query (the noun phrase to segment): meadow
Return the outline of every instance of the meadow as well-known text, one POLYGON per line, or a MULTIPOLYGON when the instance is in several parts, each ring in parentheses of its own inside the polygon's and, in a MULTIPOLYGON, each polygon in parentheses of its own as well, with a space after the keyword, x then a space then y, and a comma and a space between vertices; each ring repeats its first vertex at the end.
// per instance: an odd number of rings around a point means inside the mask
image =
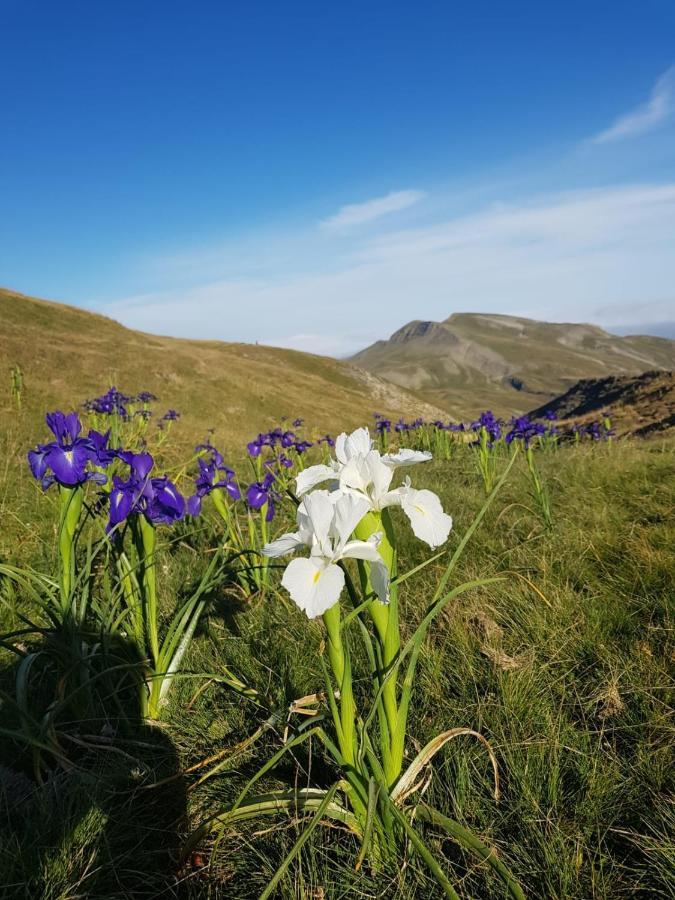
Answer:
POLYGON ((301 474, 334 458, 338 417, 331 437, 291 418, 220 458, 217 435, 186 432, 181 418, 167 417, 159 430, 156 401, 135 399, 129 421, 100 403, 78 411, 85 428, 111 434, 103 445, 83 448, 82 480, 64 490, 60 462, 72 465, 73 427, 56 422, 66 457, 39 450, 30 472, 26 452, 52 436, 36 422, 36 397, 29 408, 6 413, 1 441, 0 644, 0 896, 34 898, 277 897, 310 898, 518 897, 573 898, 672 897, 675 875, 673 795, 672 636, 674 443, 669 439, 608 441, 605 424, 565 442, 523 420, 505 428, 486 415, 464 431, 423 424, 399 429, 382 416, 368 423, 381 454, 432 452, 434 459, 395 471, 394 486, 411 472, 418 504, 444 524, 427 493, 432 490, 454 522, 447 538, 428 534, 402 498, 379 510, 378 529, 354 529, 354 542, 379 548, 392 576, 388 607, 378 600, 375 556, 336 559, 347 582, 339 604, 310 619, 283 585, 289 560, 260 551, 294 529, 301 474), (397 647, 380 635, 377 615, 397 609, 397 647), (397 712, 409 700, 398 765, 389 702, 397 712), (40 489, 52 459, 58 484, 40 489), (397 796, 396 781, 412 762, 414 772, 397 796), (133 458, 105 457, 121 445, 134 450, 133 458))

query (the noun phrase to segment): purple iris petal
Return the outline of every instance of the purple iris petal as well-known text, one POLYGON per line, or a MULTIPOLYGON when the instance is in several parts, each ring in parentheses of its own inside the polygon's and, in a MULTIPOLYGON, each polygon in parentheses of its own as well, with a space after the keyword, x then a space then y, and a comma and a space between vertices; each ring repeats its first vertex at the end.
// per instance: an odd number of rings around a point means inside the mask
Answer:
POLYGON ((268 491, 263 488, 260 482, 250 484, 246 492, 246 500, 249 506, 254 509, 260 509, 269 499, 268 491))
POLYGON ((54 435, 59 445, 64 447, 74 442, 79 436, 81 429, 81 424, 77 413, 73 412, 66 415, 59 411, 46 414, 46 423, 54 435))
POLYGON ((92 452, 89 446, 76 443, 68 450, 53 445, 46 454, 45 461, 59 483, 69 486, 73 486, 82 483, 86 480, 86 467, 92 456, 92 452))
POLYGON ((42 479, 46 475, 47 467, 46 457, 48 451, 49 445, 39 445, 37 449, 28 452, 28 459, 30 468, 34 478, 38 480, 42 479))
POLYGON ((201 495, 195 494, 188 498, 186 507, 188 516, 197 517, 201 513, 202 500, 201 495))
POLYGON ((224 489, 234 501, 239 500, 241 496, 239 488, 234 478, 235 474, 232 469, 224 465, 222 454, 208 442, 197 447, 197 452, 206 452, 210 457, 206 459, 199 457, 198 462, 199 471, 195 480, 195 493, 188 503, 188 511, 190 515, 197 515, 201 509, 201 500, 215 489, 224 489))
POLYGON ((109 527, 113 527, 126 519, 131 512, 134 502, 133 494, 129 491, 122 488, 112 490, 110 497, 109 522, 109 527))
POLYGON ((106 467, 113 461, 116 456, 115 451, 108 447, 108 442, 110 434, 110 429, 103 434, 95 430, 89 430, 87 439, 91 445, 95 454, 95 460, 96 464, 102 467, 106 467))
POLYGON ((275 505, 280 499, 279 494, 272 488, 276 477, 273 473, 269 472, 262 481, 251 483, 246 492, 246 501, 250 508, 259 510, 267 503, 266 521, 270 521, 274 518, 276 506, 275 505))

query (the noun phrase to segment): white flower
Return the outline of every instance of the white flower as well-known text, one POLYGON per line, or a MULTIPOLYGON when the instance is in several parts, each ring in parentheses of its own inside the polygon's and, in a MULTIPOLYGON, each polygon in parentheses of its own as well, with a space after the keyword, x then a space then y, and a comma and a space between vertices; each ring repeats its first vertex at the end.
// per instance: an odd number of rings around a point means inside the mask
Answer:
POLYGON ((443 511, 438 495, 428 490, 417 490, 411 486, 409 478, 400 488, 389 490, 395 469, 400 466, 407 466, 432 459, 432 454, 425 452, 403 449, 394 454, 381 455, 374 447, 367 428, 361 428, 349 435, 341 434, 336 440, 336 460, 331 460, 330 464, 310 467, 297 476, 297 491, 300 496, 321 482, 331 481, 333 489, 366 500, 369 509, 378 512, 387 507, 400 506, 408 518, 415 535, 434 549, 446 541, 452 526, 452 518, 443 511))
POLYGON ((366 541, 350 540, 350 536, 370 507, 367 501, 354 495, 320 490, 308 495, 298 507, 297 516, 298 531, 284 536, 264 546, 263 553, 269 557, 283 556, 305 545, 310 549, 310 557, 291 560, 285 571, 281 582, 297 605, 311 618, 322 615, 338 601, 345 584, 344 572, 337 563, 347 557, 371 562, 371 578, 374 589, 382 602, 388 602, 389 572, 377 549, 381 536, 377 533, 366 541))

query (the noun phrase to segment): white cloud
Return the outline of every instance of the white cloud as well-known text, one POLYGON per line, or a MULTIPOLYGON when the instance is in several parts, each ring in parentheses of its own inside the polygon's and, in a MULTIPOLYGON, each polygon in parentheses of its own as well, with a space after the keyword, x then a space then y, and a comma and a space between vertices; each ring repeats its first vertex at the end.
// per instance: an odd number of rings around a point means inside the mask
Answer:
POLYGON ((302 246, 291 274, 234 280, 228 276, 205 285, 132 299, 109 306, 107 312, 127 324, 151 332, 228 340, 258 341, 336 355, 347 355, 414 318, 442 319, 457 311, 498 312, 554 321, 594 321, 600 324, 630 326, 669 319, 675 296, 675 183, 574 191, 536 198, 518 205, 494 206, 472 214, 454 217, 424 228, 409 228, 352 243, 348 255, 331 259, 317 272, 302 267, 302 246))
POLYGON ((400 190, 361 203, 344 205, 333 215, 319 223, 323 229, 340 230, 368 223, 395 212, 401 211, 410 207, 419 202, 426 196, 425 192, 417 190, 400 190))
POLYGON ((648 100, 633 110, 621 116, 608 128, 592 138, 590 142, 598 144, 622 140, 647 133, 672 116, 675 112, 675 66, 672 66, 658 79, 648 100))
POLYGON ((350 334, 298 334, 286 336, 283 335, 261 340, 260 343, 269 346, 281 347, 319 355, 341 358, 351 355, 355 350, 375 341, 380 336, 376 334, 366 335, 362 333, 350 334))

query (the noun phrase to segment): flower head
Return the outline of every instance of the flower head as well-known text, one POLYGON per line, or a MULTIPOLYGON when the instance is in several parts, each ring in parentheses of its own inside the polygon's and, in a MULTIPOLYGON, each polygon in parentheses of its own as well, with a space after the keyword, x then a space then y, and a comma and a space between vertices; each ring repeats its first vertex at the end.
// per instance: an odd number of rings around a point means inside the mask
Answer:
POLYGON ((520 417, 514 417, 511 421, 511 429, 505 436, 505 442, 509 444, 516 440, 522 441, 526 449, 535 439, 545 434, 547 429, 543 424, 534 422, 527 416, 520 417))
POLYGON ((349 435, 342 433, 336 440, 336 458, 325 465, 312 466, 299 473, 296 482, 298 496, 303 496, 315 486, 329 481, 333 490, 352 495, 366 501, 370 510, 378 512, 388 507, 399 506, 406 515, 416 536, 434 548, 447 540, 452 524, 452 518, 443 512, 439 498, 432 491, 413 489, 408 478, 403 486, 390 490, 395 468, 407 466, 430 460, 432 453, 404 448, 395 453, 382 455, 375 449, 368 428, 361 428, 349 435))
POLYGON ((234 471, 228 467, 224 465, 222 455, 210 445, 200 445, 203 450, 207 448, 213 452, 210 459, 198 458, 199 471, 195 481, 196 493, 187 500, 187 512, 192 516, 198 515, 201 510, 202 499, 216 489, 225 490, 233 500, 239 500, 241 496, 239 488, 234 478, 234 471))
POLYGON ((87 410, 102 415, 116 415, 125 420, 129 417, 128 411, 126 405, 135 399, 124 394, 113 385, 106 393, 97 398, 86 401, 84 405, 87 410))
POLYGON ((488 446, 501 438, 501 428, 502 422, 496 418, 492 411, 487 410, 481 413, 478 419, 471 423, 471 429, 476 432, 480 432, 484 429, 488 437, 488 446))
POLYGON ((113 457, 107 447, 107 435, 103 436, 96 432, 91 432, 87 438, 80 437, 82 426, 77 413, 66 414, 58 411, 46 415, 46 422, 55 439, 50 443, 38 445, 36 449, 29 451, 28 460, 33 476, 40 481, 44 491, 54 483, 69 487, 73 487, 91 480, 101 484, 106 482, 106 476, 99 472, 92 471, 89 465, 107 466, 113 457))
POLYGON ((274 519, 276 504, 280 499, 279 493, 272 488, 277 477, 271 472, 268 472, 262 480, 250 484, 246 492, 246 501, 249 507, 256 510, 262 509, 266 505, 267 508, 265 517, 268 522, 274 519))
POLYGON ((262 552, 269 557, 277 557, 291 553, 304 546, 310 549, 310 557, 293 559, 286 568, 281 582, 297 605, 311 618, 321 615, 337 603, 345 583, 344 573, 338 564, 342 560, 350 558, 365 560, 371 562, 371 577, 375 591, 382 602, 388 602, 388 571, 377 549, 381 536, 373 535, 368 541, 350 540, 352 533, 369 508, 366 500, 350 495, 319 490, 312 493, 301 502, 297 511, 298 532, 287 534, 265 546, 262 552))
POLYGON ((166 476, 149 477, 155 462, 149 453, 136 454, 130 451, 121 451, 118 455, 121 460, 130 466, 129 478, 125 480, 116 475, 113 479, 113 487, 110 497, 109 531, 132 515, 144 515, 146 519, 154 525, 171 524, 183 518, 186 506, 185 501, 175 485, 166 476))

